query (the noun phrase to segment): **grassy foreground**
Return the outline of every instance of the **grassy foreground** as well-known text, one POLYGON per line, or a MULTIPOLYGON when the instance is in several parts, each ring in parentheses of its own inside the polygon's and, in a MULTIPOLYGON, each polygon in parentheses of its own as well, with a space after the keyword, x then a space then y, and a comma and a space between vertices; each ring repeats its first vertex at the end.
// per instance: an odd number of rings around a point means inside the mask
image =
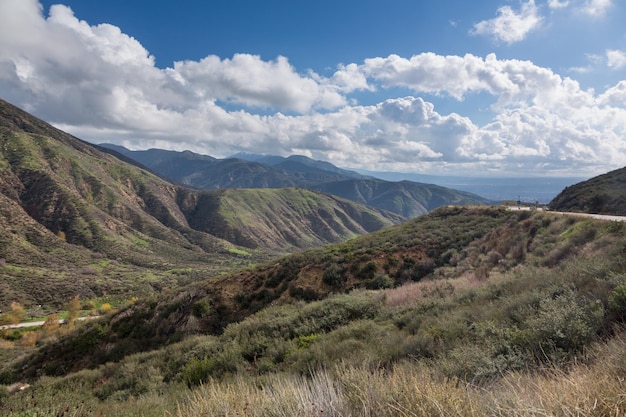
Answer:
MULTIPOLYGON (((135 351, 112 362, 92 362, 78 371, 62 373, 63 362, 36 362, 37 376, 28 379, 19 373, 29 362, 23 358, 1 368, 0 410, 9 416, 461 416, 626 416, 626 329, 626 228, 624 224, 565 217, 548 213, 509 214, 485 210, 486 216, 507 216, 495 223, 444 257, 437 257, 427 275, 417 273, 411 259, 418 257, 404 245, 398 250, 378 252, 372 239, 377 237, 386 249, 393 246, 390 230, 351 243, 355 248, 366 243, 371 252, 363 262, 381 276, 387 271, 384 266, 374 268, 376 262, 390 266, 381 286, 331 295, 321 300, 271 304, 240 321, 228 325, 221 334, 193 334, 153 350, 135 351), (14 395, 19 382, 30 382, 30 387, 14 395)), ((115 349, 114 339, 107 332, 107 321, 81 326, 73 333, 45 343, 41 348, 85 348, 85 358, 92 343, 108 340, 107 349, 115 349)), ((443 236, 428 241, 432 247, 447 251, 458 240, 452 227, 435 229, 443 236)), ((399 230, 417 241, 424 241, 423 229, 399 230)), ((331 258, 327 269, 341 267, 340 258, 331 258)), ((441 221, 458 222, 471 217, 441 217, 441 221)), ((1 348, 19 352, 19 342, 1 348)), ((467 229, 476 232, 476 221, 467 229)))
POLYGON ((87 393, 84 386, 75 379, 54 382, 52 389, 44 380, 29 393, 9 397, 6 393, 0 394, 3 415, 11 417, 24 416, 50 417, 55 416, 170 416, 181 417, 204 416, 291 416, 296 417, 329 416, 539 416, 617 417, 626 414, 626 405, 624 379, 626 375, 626 335, 622 334, 609 342, 595 345, 587 354, 584 361, 566 370, 549 366, 533 372, 511 372, 489 384, 477 385, 455 378, 448 378, 421 363, 403 361, 386 370, 340 365, 316 371, 308 376, 281 373, 262 377, 237 376, 221 381, 212 380, 192 390, 179 386, 120 402, 102 402, 87 393))
POLYGON ((576 365, 567 371, 548 367, 535 372, 512 372, 489 384, 477 385, 455 378, 449 378, 420 363, 401 362, 386 370, 378 369, 374 370, 342 365, 315 372, 309 377, 288 375, 273 376, 265 380, 242 378, 220 383, 212 381, 195 390, 174 414, 179 417, 190 416, 373 416, 588 416, 623 416, 626 411, 624 379, 626 375, 625 340, 620 337, 605 345, 597 345, 587 359, 589 363, 576 365))

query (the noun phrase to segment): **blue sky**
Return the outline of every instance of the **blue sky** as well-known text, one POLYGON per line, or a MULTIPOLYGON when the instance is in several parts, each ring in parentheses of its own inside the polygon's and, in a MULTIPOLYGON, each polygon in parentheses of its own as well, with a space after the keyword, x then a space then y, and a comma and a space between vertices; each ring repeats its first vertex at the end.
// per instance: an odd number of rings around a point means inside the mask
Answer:
POLYGON ((429 174, 593 176, 626 165, 626 20, 626 4, 617 0, 453 0, 430 2, 410 0, 362 1, 182 1, 178 2, 74 0, 61 1, 1 0, 0 5, 0 97, 87 141, 117 143, 136 150, 152 147, 199 152, 222 158, 240 151, 286 155, 302 154, 344 167, 429 174))

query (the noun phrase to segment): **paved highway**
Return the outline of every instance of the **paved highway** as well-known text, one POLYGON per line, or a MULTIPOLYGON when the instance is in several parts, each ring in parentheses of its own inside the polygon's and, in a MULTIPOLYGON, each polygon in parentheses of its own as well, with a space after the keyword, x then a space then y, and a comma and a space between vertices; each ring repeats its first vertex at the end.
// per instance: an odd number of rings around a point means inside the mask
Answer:
MULTIPOLYGON (((21 328, 35 327, 39 327, 44 325, 45 321, 33 321, 31 322, 24 322, 16 324, 10 325, 4 325, 0 326, 0 330, 14 329, 21 328)), ((101 316, 95 316, 93 317, 80 317, 76 319, 80 321, 98 318, 101 316)), ((65 323, 65 319, 58 319, 59 324, 65 323)))
MULTIPOLYGON (((618 221, 622 222, 626 221, 626 216, 603 215, 599 214, 594 214, 571 212, 566 212, 548 211, 551 213, 563 215, 575 216, 592 218, 600 220, 613 221, 618 221)), ((507 208, 512 211, 522 210, 528 211, 532 210, 545 211, 541 208, 537 209, 533 207, 523 206, 519 207, 515 206, 508 206, 507 208)))

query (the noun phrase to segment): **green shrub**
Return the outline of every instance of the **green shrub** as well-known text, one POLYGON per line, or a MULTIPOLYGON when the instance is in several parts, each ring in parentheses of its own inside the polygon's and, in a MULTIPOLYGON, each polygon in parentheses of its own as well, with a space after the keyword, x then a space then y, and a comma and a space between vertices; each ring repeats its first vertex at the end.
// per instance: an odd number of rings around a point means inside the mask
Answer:
POLYGON ((361 268, 356 274, 356 276, 358 279, 366 281, 374 278, 378 269, 376 263, 372 261, 370 261, 361 268))
POLYGON ((194 317, 201 318, 209 316, 211 312, 211 304, 209 300, 201 300, 197 302, 192 306, 192 314, 194 317))
POLYGON ((570 289, 565 289, 555 294, 548 294, 541 300, 535 311, 526 318, 523 331, 528 346, 540 357, 552 353, 553 359, 570 356, 592 341, 596 339, 597 335, 604 323, 604 308, 602 303, 580 297, 570 289))
POLYGON ((131 360, 127 360, 115 370, 113 374, 109 376, 105 383, 98 387, 94 392, 96 396, 102 400, 110 398, 116 401, 124 401, 130 398, 136 398, 145 394, 157 392, 164 387, 163 381, 164 379, 159 369, 151 365, 141 364, 131 360))
POLYGON ((371 289, 374 290, 390 288, 394 287, 394 281, 386 274, 378 274, 373 278, 367 280, 365 285, 367 289, 371 289))
POLYGON ((343 286, 347 281, 347 277, 345 269, 336 263, 332 263, 326 267, 323 273, 322 279, 324 283, 331 286, 335 288, 339 288, 343 286))
POLYGON ((237 345, 230 344, 221 348, 223 349, 212 356, 206 356, 202 358, 192 357, 188 363, 183 366, 182 371, 182 380, 189 386, 196 386, 202 383, 206 383, 213 378, 221 378, 228 374, 233 374, 242 368, 243 360, 237 345))
POLYGON ((614 288, 610 295, 608 303, 610 311, 621 321, 626 320, 626 283, 623 283, 614 288))

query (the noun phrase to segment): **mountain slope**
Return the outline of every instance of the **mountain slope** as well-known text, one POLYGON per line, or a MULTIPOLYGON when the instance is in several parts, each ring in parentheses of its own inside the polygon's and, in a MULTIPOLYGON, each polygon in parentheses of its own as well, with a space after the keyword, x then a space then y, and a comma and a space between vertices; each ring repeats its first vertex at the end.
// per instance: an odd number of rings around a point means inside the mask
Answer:
POLYGON ((173 153, 169 151, 150 150, 146 151, 133 151, 114 145, 103 145, 112 148, 141 163, 158 173, 181 183, 203 189, 301 187, 316 191, 332 194, 352 201, 395 213, 408 218, 422 215, 435 208, 446 205, 476 205, 491 204, 490 200, 468 192, 459 191, 439 186, 408 181, 391 182, 363 175, 336 167, 328 162, 318 161, 302 156, 281 157, 245 154, 237 154, 237 158, 218 160, 187 152, 173 153), (147 155, 159 155, 159 157, 147 157, 147 155))
POLYGON ((471 193, 459 191, 431 184, 414 183, 409 181, 391 182, 375 179, 368 180, 352 180, 321 184, 310 189, 335 195, 364 204, 396 213, 408 218, 412 218, 425 214, 438 207, 446 205, 476 205, 489 204, 490 201, 471 193))
POLYGON ((283 188, 279 189, 233 189, 195 194, 195 203, 185 211, 191 226, 245 247, 254 248, 260 247, 277 251, 294 250, 338 242, 386 227, 404 220, 401 216, 383 212, 328 195, 321 195, 304 189, 294 188, 283 188))
POLYGON ((567 187, 552 200, 549 204, 550 209, 558 211, 573 212, 578 212, 626 216, 626 167, 625 167, 590 179, 567 187))
POLYGON ((280 201, 301 198, 313 202, 307 211, 290 211, 288 205, 282 204, 280 215, 291 219, 290 229, 284 237, 278 232, 264 236, 256 224, 265 224, 268 231, 280 227, 276 213, 268 206, 249 204, 246 210, 240 210, 248 200, 257 198, 264 190, 253 191, 239 190, 228 193, 192 190, 171 184, 142 168, 125 162, 102 150, 56 129, 0 99, 0 256, 4 290, 0 299, 0 309, 13 300, 38 303, 54 301, 54 287, 60 285, 72 292, 67 282, 77 280, 74 290, 87 298, 106 292, 136 292, 145 293, 176 284, 180 277, 172 277, 168 270, 193 267, 193 272, 183 279, 197 279, 199 274, 215 274, 229 264, 233 268, 243 263, 267 258, 276 254, 341 240, 401 221, 400 217, 310 192, 294 197, 295 190, 276 191, 271 198, 280 201), (46 295, 43 300, 28 291, 29 285, 43 277, 46 295), (215 210, 210 210, 207 201, 215 203, 215 210), (240 255, 247 252, 251 258, 243 260, 240 255))

